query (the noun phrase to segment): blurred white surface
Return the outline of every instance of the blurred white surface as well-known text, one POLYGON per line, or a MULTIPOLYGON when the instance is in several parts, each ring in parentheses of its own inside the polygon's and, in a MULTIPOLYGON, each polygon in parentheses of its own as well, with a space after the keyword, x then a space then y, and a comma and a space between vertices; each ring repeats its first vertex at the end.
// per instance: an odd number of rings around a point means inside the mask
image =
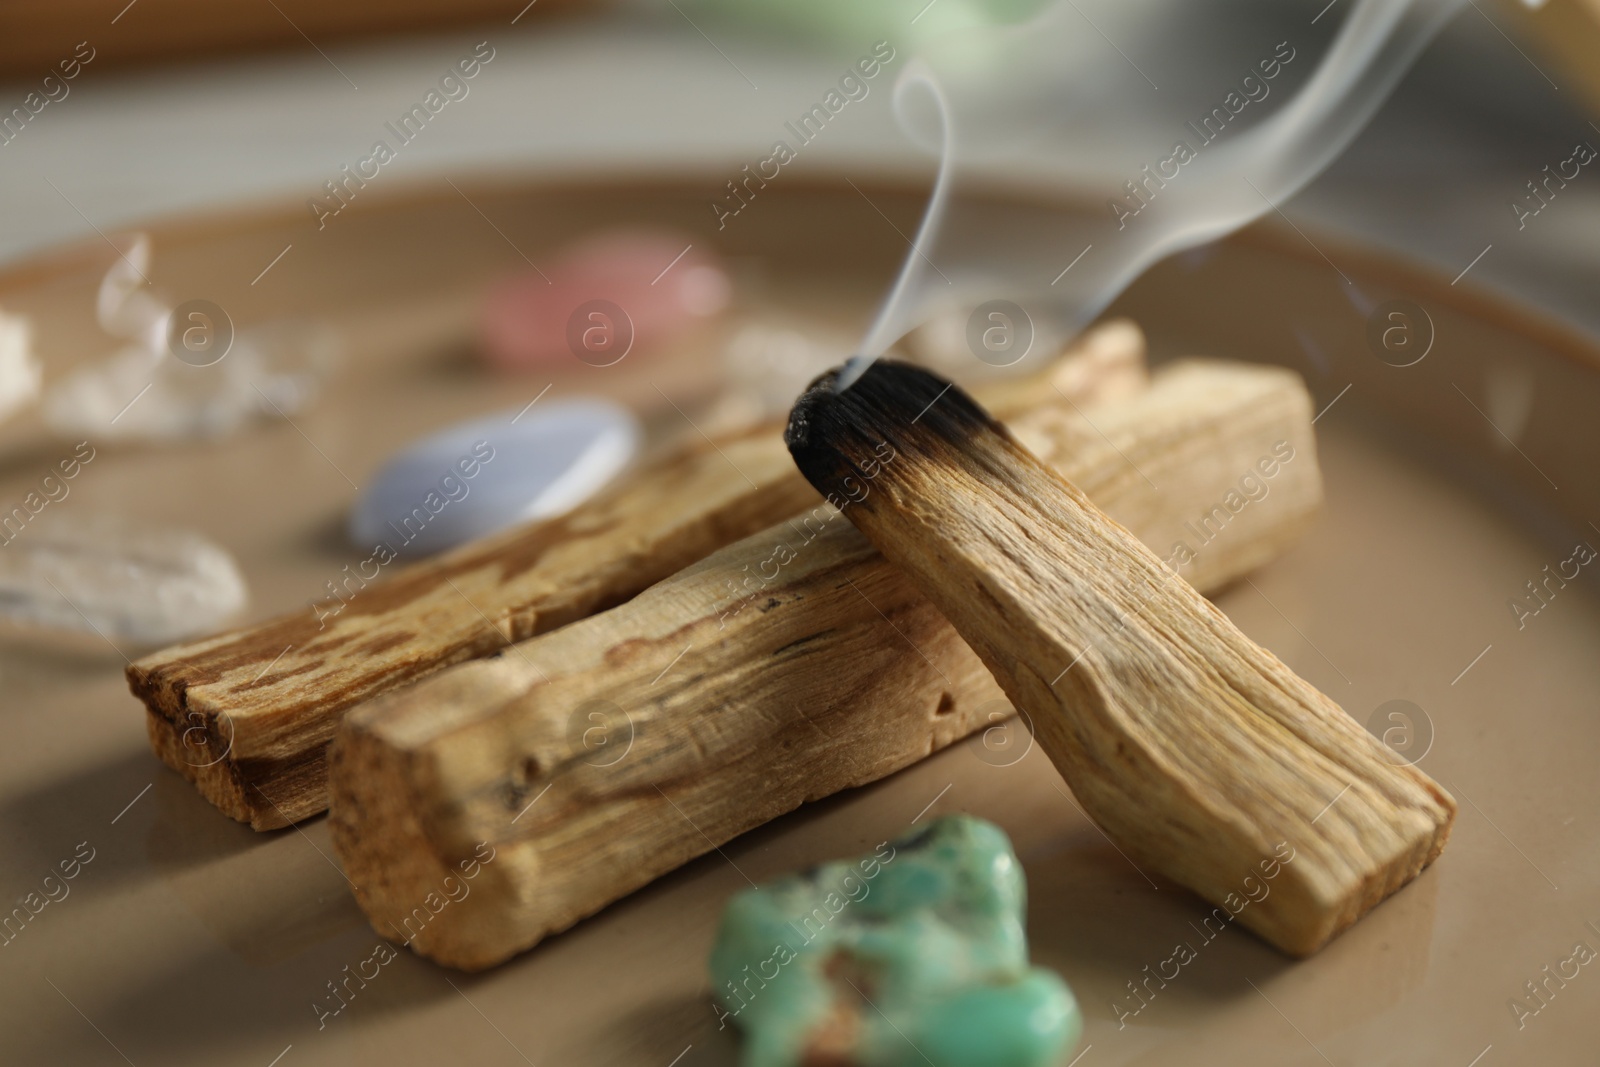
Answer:
MULTIPOLYGON (((838 76, 839 61, 718 31, 714 42, 685 20, 614 12, 362 45, 213 61, 157 71, 84 68, 68 97, 49 106, 0 152, 6 198, 0 212, 0 262, 67 240, 107 233, 155 218, 254 204, 304 203, 370 150, 374 141, 481 41, 495 50, 462 99, 452 102, 374 179, 388 187, 481 173, 567 175, 602 172, 705 176, 708 206, 728 174, 766 156, 786 121, 809 108, 838 76)), ((1470 272, 1472 284, 1498 286, 1600 334, 1600 305, 1591 299, 1600 270, 1600 178, 1584 175, 1546 215, 1519 231, 1510 204, 1554 153, 1585 137, 1600 145, 1600 130, 1574 109, 1579 103, 1473 7, 1454 22, 1355 146, 1286 210, 1299 223, 1379 245, 1454 277, 1487 248, 1470 272)), ((898 64, 804 151, 804 169, 853 176, 931 176, 930 164, 895 127, 888 84, 898 64)), ((0 104, 22 97, 28 84, 0 85, 0 104)))
MULTIPOLYGON (((386 127, 423 98, 453 63, 487 40, 494 56, 468 84, 469 94, 442 110, 375 180, 395 185, 488 170, 557 175, 601 171, 702 174, 764 157, 790 115, 804 110, 836 77, 835 64, 789 51, 728 42, 723 49, 761 77, 756 89, 715 48, 686 25, 683 33, 614 16, 473 30, 355 47, 312 49, 156 71, 84 70, 67 98, 49 106, 0 152, 5 192, 0 260, 99 230, 107 232, 155 217, 225 208, 243 202, 299 202, 323 194, 322 184, 367 154, 386 127)), ((893 125, 885 77, 873 93, 807 151, 808 161, 824 159, 840 168, 906 164, 925 171, 893 125)), ((30 85, 0 85, 0 103, 25 96, 30 85)))

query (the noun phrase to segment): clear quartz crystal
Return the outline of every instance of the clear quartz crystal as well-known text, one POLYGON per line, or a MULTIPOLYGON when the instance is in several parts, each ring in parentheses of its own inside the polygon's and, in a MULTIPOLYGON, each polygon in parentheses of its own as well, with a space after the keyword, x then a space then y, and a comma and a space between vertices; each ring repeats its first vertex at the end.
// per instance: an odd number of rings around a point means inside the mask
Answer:
POLYGON ((22 316, 0 312, 0 422, 36 399, 40 390, 41 372, 31 347, 31 324, 22 316))
POLYGON ((73 516, 70 521, 34 521, 0 544, 0 615, 20 624, 44 628, 95 631, 112 642, 126 641, 154 646, 213 631, 244 607, 248 597, 246 584, 232 557, 223 549, 190 531, 138 526, 109 516, 89 519, 73 516))
MULTIPOLYGON (((151 291, 147 280, 151 244, 144 233, 122 239, 119 255, 103 279, 97 299, 97 319, 104 332, 128 342, 109 357, 81 369, 51 387, 44 396, 44 416, 51 428, 66 436, 91 436, 97 440, 175 440, 222 437, 258 417, 288 418, 309 405, 334 358, 334 340, 329 332, 295 323, 237 332, 222 357, 205 365, 177 358, 170 349, 169 333, 174 307, 151 291)), ((226 318, 225 309, 212 307, 212 314, 226 318)), ((232 324, 214 324, 231 332, 232 324)))

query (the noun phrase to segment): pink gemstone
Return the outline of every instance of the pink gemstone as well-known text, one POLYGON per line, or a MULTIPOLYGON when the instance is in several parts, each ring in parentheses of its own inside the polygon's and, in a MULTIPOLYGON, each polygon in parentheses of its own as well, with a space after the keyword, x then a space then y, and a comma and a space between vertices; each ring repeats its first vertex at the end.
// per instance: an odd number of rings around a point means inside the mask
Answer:
POLYGON ((492 289, 483 314, 484 354, 493 365, 513 371, 555 361, 580 359, 592 365, 606 365, 674 338, 728 305, 730 283, 714 256, 685 236, 660 231, 618 230, 598 234, 569 247, 542 270, 507 279, 492 289))

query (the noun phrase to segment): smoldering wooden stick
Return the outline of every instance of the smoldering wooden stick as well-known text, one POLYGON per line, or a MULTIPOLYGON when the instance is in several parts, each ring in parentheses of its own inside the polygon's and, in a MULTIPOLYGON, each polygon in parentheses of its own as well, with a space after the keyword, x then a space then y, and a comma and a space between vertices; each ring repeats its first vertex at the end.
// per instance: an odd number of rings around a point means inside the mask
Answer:
MULTIPOLYGON (((224 813, 259 830, 277 829, 327 808, 325 750, 347 709, 381 694, 613 606, 714 551, 817 502, 787 456, 778 425, 764 425, 701 441, 635 472, 569 514, 490 536, 374 581, 338 575, 337 596, 244 628, 166 649, 138 660, 126 669, 130 689, 145 705, 147 731, 154 751, 224 813)), ((1039 375, 992 383, 985 395, 1003 412, 1091 402, 1141 389, 1146 380, 1143 336, 1133 323, 1113 320, 1091 329, 1039 375)))
POLYGON ((1043 747, 1091 816, 1134 858, 1222 906, 1241 898, 1243 881, 1285 841, 1293 854, 1268 897, 1241 910, 1240 921, 1289 955, 1307 956, 1421 871, 1445 846, 1456 809, 1452 797, 1414 766, 1397 766, 1389 752, 1329 699, 1244 635, 1232 622, 1061 475, 1043 465, 960 389, 911 365, 879 361, 840 393, 833 373, 820 379, 794 406, 786 438, 798 466, 819 492, 838 492, 847 483, 870 477, 874 492, 846 512, 851 521, 939 607, 1019 708, 1031 715, 1043 747))
MULTIPOLYGON (((695 857, 806 801, 879 779, 983 727, 996 726, 1012 711, 990 675, 934 607, 836 511, 822 506, 722 550, 612 609, 366 703, 346 718, 330 754, 331 828, 336 850, 375 929, 442 963, 475 970, 499 962, 695 857), (433 916, 427 901, 484 842, 496 851, 466 899, 433 916)), ((1184 568, 1203 588, 1218 588, 1279 552, 1301 532, 1322 499, 1307 395, 1297 376, 1277 369, 1199 361, 1164 369, 1142 393, 1081 411, 1045 405, 1014 422, 1040 455, 1054 456, 1113 513, 1164 551, 1274 449, 1295 455, 1273 478, 1271 494, 1241 513, 1184 568)))

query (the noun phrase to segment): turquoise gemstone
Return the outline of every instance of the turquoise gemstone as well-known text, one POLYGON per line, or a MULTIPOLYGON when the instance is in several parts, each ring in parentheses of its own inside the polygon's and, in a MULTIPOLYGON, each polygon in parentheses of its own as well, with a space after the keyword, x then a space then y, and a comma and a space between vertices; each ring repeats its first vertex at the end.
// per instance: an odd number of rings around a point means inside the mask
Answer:
POLYGON ((998 827, 970 816, 952 814, 855 860, 832 862, 735 896, 725 911, 709 963, 720 1020, 744 1030, 744 1067, 793 1067, 820 1062, 861 1067, 1043 1067, 1060 1062, 1081 1037, 1082 1017, 1071 991, 1056 974, 1029 965, 1024 923, 1025 881, 1009 840, 998 827))

